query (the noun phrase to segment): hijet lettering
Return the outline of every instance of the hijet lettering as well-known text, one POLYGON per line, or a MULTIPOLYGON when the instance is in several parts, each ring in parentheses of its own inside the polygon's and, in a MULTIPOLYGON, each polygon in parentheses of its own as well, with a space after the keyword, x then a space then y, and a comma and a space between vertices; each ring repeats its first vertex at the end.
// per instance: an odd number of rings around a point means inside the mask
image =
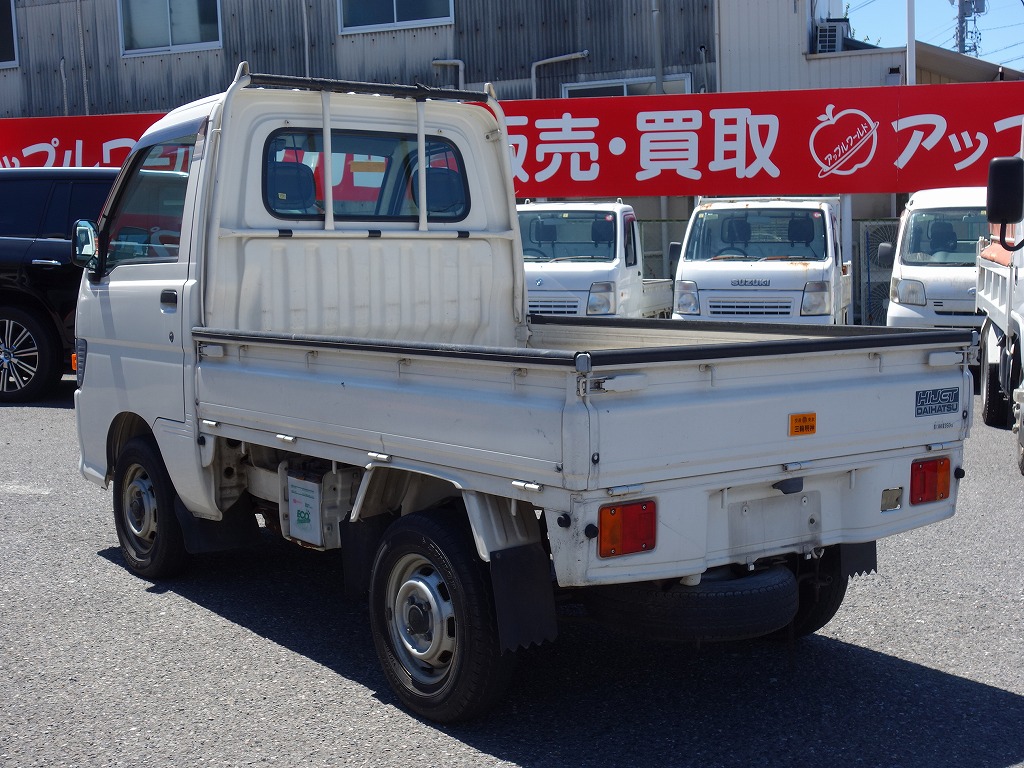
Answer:
POLYGON ((959 388, 944 388, 940 389, 918 390, 916 394, 915 417, 927 417, 941 414, 956 413, 960 411, 959 398, 959 388))

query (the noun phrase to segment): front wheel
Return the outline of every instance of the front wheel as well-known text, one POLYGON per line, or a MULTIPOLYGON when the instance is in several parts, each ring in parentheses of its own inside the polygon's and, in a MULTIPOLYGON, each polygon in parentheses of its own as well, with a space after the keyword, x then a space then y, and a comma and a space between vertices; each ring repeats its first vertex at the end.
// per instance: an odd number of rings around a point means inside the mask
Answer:
POLYGON ((447 724, 482 714, 497 702, 509 685, 515 656, 501 651, 487 565, 478 558, 463 515, 451 509, 411 514, 393 523, 385 533, 373 565, 370 588, 370 617, 375 648, 389 683, 404 705, 421 716, 447 724))
POLYGON ((153 579, 169 577, 180 571, 185 564, 188 556, 184 544, 182 532, 174 509, 177 496, 154 439, 149 436, 134 438, 126 443, 118 457, 115 469, 113 494, 115 525, 123 557, 131 570, 141 576, 153 579))

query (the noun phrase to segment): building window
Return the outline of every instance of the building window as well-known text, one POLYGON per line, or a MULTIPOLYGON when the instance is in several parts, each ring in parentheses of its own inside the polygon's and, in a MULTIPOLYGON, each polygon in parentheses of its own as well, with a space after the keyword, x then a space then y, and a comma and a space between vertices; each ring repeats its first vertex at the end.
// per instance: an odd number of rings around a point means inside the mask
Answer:
POLYGON ((361 32, 408 27, 419 27, 454 23, 453 0, 388 0, 384 2, 367 2, 367 0, 339 0, 342 33, 361 32))
MULTIPOLYGON (((656 80, 652 77, 644 77, 621 80, 594 81, 578 83, 566 83, 562 85, 562 98, 593 97, 635 95, 656 95, 656 80)), ((669 75, 664 77, 663 86, 665 94, 680 94, 692 92, 690 74, 686 73, 681 75, 669 75)))
POLYGON ((215 48, 220 47, 220 17, 218 0, 120 0, 121 24, 124 54, 145 54, 176 50, 215 48))
POLYGON ((17 57, 16 32, 14 10, 14 0, 4 3, 0 2, 0 67, 11 66, 17 66, 18 62, 17 57))

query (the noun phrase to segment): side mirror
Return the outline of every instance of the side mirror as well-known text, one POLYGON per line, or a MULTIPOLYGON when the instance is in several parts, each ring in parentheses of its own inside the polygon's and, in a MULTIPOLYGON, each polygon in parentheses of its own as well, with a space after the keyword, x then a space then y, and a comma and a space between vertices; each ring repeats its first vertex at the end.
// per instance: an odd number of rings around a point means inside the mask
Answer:
POLYGON ((878 245, 876 253, 876 260, 879 266, 883 268, 892 269, 894 262, 894 247, 892 243, 884 242, 878 245))
POLYGON ((77 220, 73 228, 72 250, 71 259, 72 263, 90 272, 96 271, 99 261, 99 239, 97 227, 94 222, 86 220, 77 220))
POLYGON ((989 222, 995 224, 1007 224, 1020 222, 1024 217, 1024 159, 1017 157, 1003 157, 992 159, 989 168, 987 192, 987 214, 989 222))

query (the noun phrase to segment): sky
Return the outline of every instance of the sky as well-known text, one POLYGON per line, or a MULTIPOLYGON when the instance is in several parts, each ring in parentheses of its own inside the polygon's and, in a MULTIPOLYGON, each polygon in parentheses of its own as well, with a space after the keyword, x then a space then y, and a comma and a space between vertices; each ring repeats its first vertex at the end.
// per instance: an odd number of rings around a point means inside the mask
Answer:
MULTIPOLYGON (((968 41, 975 40, 978 48, 977 57, 998 64, 1003 64, 1013 69, 1024 70, 1024 0, 985 0, 986 13, 967 18, 968 41), (971 33, 976 30, 977 35, 972 37, 971 33)), ((907 8, 905 0, 847 0, 846 7, 854 38, 884 47, 903 47, 907 40, 907 8)), ((915 40, 956 51, 957 0, 914 0, 915 40)))

